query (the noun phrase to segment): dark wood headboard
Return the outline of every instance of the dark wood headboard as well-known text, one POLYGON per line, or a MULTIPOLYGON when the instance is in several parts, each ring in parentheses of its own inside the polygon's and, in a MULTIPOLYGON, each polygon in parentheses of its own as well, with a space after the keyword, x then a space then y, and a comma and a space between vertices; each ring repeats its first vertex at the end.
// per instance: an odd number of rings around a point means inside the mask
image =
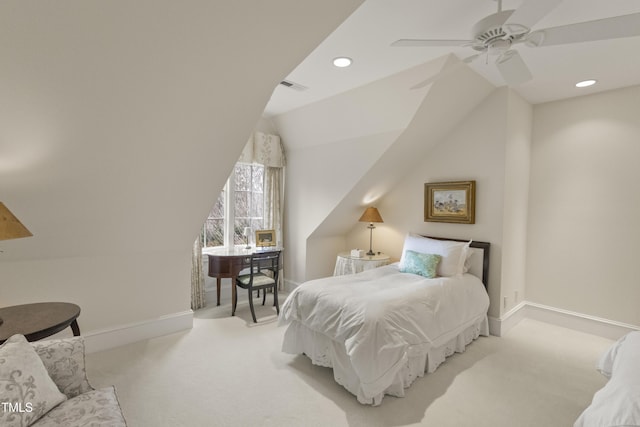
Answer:
MULTIPOLYGON (((470 247, 482 249, 483 251, 482 279, 484 286, 488 289, 489 272, 490 250, 490 242, 474 241, 472 239, 470 247)), ((437 240, 446 240, 460 242, 468 242, 469 240, 450 238, 439 237, 429 236, 422 236, 429 238, 437 240)))

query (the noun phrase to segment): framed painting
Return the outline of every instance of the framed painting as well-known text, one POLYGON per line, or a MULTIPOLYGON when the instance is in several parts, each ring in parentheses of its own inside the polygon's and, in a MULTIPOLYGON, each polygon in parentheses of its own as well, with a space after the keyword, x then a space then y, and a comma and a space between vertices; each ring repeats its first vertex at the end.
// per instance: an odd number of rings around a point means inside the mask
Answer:
POLYGON ((256 230, 255 235, 255 241, 257 247, 261 247, 276 246, 276 241, 275 230, 256 230))
POLYGON ((425 183, 424 192, 424 222, 439 222, 469 224, 475 224, 475 181, 458 181, 455 182, 425 183))

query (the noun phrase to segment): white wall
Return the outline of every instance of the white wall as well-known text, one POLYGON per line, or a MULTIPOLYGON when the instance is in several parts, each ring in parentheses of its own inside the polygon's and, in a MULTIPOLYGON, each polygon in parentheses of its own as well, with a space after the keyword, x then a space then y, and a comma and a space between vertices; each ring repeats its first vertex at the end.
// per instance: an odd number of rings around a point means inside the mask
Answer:
POLYGON ((527 263, 527 299, 536 303, 634 325, 640 325, 640 289, 637 270, 637 244, 640 239, 640 194, 638 190, 640 149, 640 122, 637 115, 640 110, 640 86, 534 106, 534 117, 528 228, 527 263))
POLYGON ((88 2, 79 0, 38 3, 8 0, 0 3, 0 39, 10 42, 0 44, 0 81, 2 96, 0 107, 0 198, 35 235, 30 238, 2 242, 0 261, 0 306, 48 300, 74 301, 82 307, 80 326, 85 333, 189 311, 190 253, 194 239, 277 84, 362 2, 358 0, 318 2, 279 1, 175 1, 157 0, 88 2))
POLYGON ((526 295, 526 256, 530 163, 530 149, 532 137, 532 131, 533 111, 532 106, 513 91, 508 91, 506 126, 505 155, 504 201, 502 249, 501 290, 500 296, 501 316, 524 300, 526 295))

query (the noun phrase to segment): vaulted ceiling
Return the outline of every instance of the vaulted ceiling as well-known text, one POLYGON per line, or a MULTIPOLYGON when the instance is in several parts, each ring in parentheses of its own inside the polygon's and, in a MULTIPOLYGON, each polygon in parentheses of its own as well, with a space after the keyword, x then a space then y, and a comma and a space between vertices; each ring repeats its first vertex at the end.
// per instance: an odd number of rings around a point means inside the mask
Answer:
MULTIPOLYGON (((500 5, 505 10, 520 8, 525 2, 521 0, 423 0, 367 0, 288 75, 286 79, 307 88, 300 90, 277 86, 265 111, 266 115, 276 115, 374 81, 449 53, 464 59, 477 52, 471 48, 457 46, 433 47, 391 47, 392 42, 401 39, 472 39, 472 26, 486 16, 495 13, 500 5), (353 65, 347 68, 337 68, 332 65, 332 58, 346 56, 353 59, 353 65)), ((640 84, 640 37, 631 37, 533 48, 519 43, 516 48, 531 72, 533 79, 525 83, 512 86, 525 99, 534 104, 632 85, 640 84), (593 87, 578 89, 573 85, 583 79, 597 79, 598 83, 593 87)), ((552 9, 532 26, 534 30, 624 15, 640 13, 640 3, 636 0, 529 0, 530 4, 552 4, 552 9)), ((496 57, 479 57, 468 65, 496 86, 506 84, 493 63, 496 57)), ((578 34, 581 38, 585 30, 579 30, 578 34)))

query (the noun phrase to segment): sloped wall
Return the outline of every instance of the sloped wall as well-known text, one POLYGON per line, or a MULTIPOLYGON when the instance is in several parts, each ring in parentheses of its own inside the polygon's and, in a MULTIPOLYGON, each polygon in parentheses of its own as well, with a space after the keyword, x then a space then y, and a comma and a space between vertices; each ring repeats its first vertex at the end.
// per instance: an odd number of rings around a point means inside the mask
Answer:
POLYGON ((31 238, 2 242, 0 261, 0 306, 48 300, 74 301, 82 307, 80 322, 84 333, 189 311, 191 246, 202 223, 249 136, 256 125, 274 87, 362 2, 356 1, 301 2, 290 0, 237 2, 188 0, 179 2, 160 0, 86 2, 82 1, 28 2, 15 0, 0 3, 0 55, 3 59, 0 75, 3 102, 0 111, 0 198, 35 235, 31 238))
MULTIPOLYGON (((310 266, 315 271, 321 267, 325 272, 330 266, 326 260, 316 259, 316 253, 307 253, 307 239, 319 225, 325 221, 329 212, 348 194, 354 183, 358 181, 381 155, 386 147, 397 138, 399 131, 391 131, 385 133, 301 149, 287 151, 285 217, 285 279, 299 284, 310 276, 307 270, 310 266)), ((329 246, 325 252, 332 255, 331 246, 336 243, 325 242, 329 246)))
MULTIPOLYGON (((388 140, 383 144, 373 144, 375 148, 371 150, 342 151, 342 147, 331 144, 313 146, 313 151, 303 146, 294 151, 297 162, 294 169, 289 168, 287 182, 304 182, 310 179, 308 175, 313 171, 320 152, 337 157, 329 177, 309 193, 303 193, 307 185, 299 184, 299 193, 287 183, 287 222, 293 231, 287 234, 287 249, 296 248, 289 256, 293 258, 287 278, 295 283, 332 274, 337 251, 346 249, 346 235, 366 207, 379 201, 405 176, 413 171, 430 150, 493 90, 493 86, 465 66, 460 67, 456 57, 446 57, 443 70, 455 69, 445 73, 434 83, 418 91, 408 89, 429 76, 428 67, 434 67, 432 62, 405 72, 346 93, 326 101, 333 103, 332 113, 316 116, 316 120, 323 120, 327 127, 332 125, 333 119, 342 120, 351 118, 342 105, 351 106, 364 91, 369 99, 387 100, 384 96, 375 96, 394 87, 396 103, 382 103, 392 117, 399 111, 404 111, 403 119, 392 122, 399 129, 383 134, 374 133, 381 127, 380 121, 369 120, 359 115, 354 115, 354 127, 363 133, 369 128, 372 132, 360 140, 374 143, 381 134, 388 140), (306 197, 314 206, 313 210, 303 201, 306 197), (305 227, 296 226, 296 221, 306 223, 305 227), (419 103, 415 99, 416 93, 420 95, 419 103)), ((285 144, 290 140, 285 128, 279 127, 285 144)), ((297 117, 303 112, 297 111, 297 117)), ((293 156, 290 165, 294 165, 293 156)))
MULTIPOLYGON (((310 277, 308 270, 309 258, 313 258, 314 268, 323 264, 322 270, 329 267, 326 259, 318 260, 315 253, 307 254, 307 240, 321 224, 331 220, 330 213, 346 196, 403 131, 411 120, 429 88, 411 92, 410 87, 427 77, 440 71, 451 58, 443 57, 420 66, 338 95, 271 118, 281 137, 287 151, 285 219, 285 276, 287 281, 299 283, 310 277)), ((330 236, 343 234, 347 229, 342 217, 332 220, 332 226, 342 231, 330 236)), ((319 254, 324 257, 331 251, 327 250, 319 254)), ((332 246, 331 239, 322 244, 332 246)))

